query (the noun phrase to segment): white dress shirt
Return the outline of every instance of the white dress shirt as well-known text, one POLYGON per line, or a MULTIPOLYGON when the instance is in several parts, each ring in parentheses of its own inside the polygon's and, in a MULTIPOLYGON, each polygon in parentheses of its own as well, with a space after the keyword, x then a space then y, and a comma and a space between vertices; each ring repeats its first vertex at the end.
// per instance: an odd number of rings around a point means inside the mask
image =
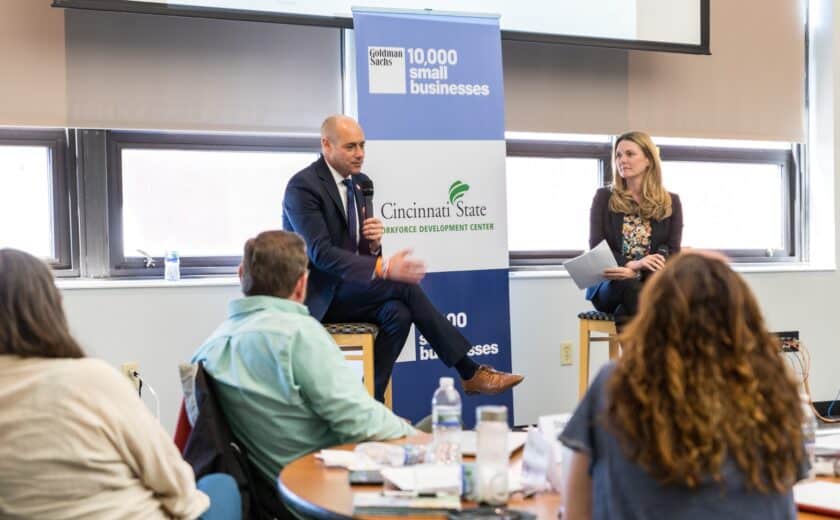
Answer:
MULTIPOLYGON (((336 183, 346 218, 347 218, 347 200, 348 192, 347 187, 344 183, 345 177, 343 177, 325 160, 326 163, 336 183)), ((361 222, 357 211, 356 226, 357 224, 356 237, 356 244, 358 247, 359 240, 361 233, 360 227, 361 222)))

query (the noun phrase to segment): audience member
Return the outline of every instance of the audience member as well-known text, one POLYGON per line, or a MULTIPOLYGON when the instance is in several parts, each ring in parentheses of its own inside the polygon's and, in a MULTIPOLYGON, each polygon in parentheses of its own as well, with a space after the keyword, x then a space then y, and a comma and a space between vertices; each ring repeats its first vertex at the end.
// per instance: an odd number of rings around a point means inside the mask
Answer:
POLYGON ((138 397, 129 380, 103 361, 87 358, 69 332, 60 296, 48 267, 36 257, 13 249, 0 249, 0 427, 0 517, 51 519, 90 518, 150 519, 157 518, 196 518, 209 507, 208 497, 196 489, 193 471, 182 459, 171 439, 138 397))
POLYGON ((281 468, 298 457, 319 449, 350 442, 394 439, 416 432, 411 426, 369 395, 331 337, 304 305, 307 283, 307 256, 303 240, 297 234, 281 231, 266 231, 246 241, 239 271, 242 291, 246 297, 230 302, 228 317, 194 354, 192 362, 202 361, 207 372, 214 380, 220 405, 235 437, 243 443, 252 462, 268 482, 275 482, 281 468))
POLYGON ((674 258, 647 283, 640 296, 640 311, 621 336, 622 358, 603 367, 559 439, 574 451, 564 494, 565 519, 654 518, 705 519, 710 518, 767 519, 796 517, 791 488, 806 467, 801 426, 802 414, 796 385, 780 354, 777 340, 768 333, 755 298, 743 279, 730 269, 723 257, 697 253, 685 253, 674 258))

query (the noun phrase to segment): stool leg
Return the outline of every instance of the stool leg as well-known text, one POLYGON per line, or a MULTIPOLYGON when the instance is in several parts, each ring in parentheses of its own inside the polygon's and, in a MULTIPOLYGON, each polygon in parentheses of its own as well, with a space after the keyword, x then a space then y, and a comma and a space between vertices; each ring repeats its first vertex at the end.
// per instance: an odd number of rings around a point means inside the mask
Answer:
POLYGON ((580 351, 579 356, 580 360, 579 365, 579 399, 582 399, 586 392, 588 387, 589 371, 590 343, 590 336, 588 322, 587 320, 580 320, 580 338, 579 347, 580 351))
POLYGON ((618 358, 619 354, 619 343, 617 339, 617 333, 615 330, 610 332, 608 337, 609 345, 609 359, 613 360, 614 359, 618 358))
POLYGON ((373 336, 370 334, 365 334, 359 339, 363 346, 363 371, 364 385, 371 396, 375 395, 374 394, 374 345, 373 336))
POLYGON ((389 409, 393 409, 392 394, 393 379, 389 380, 389 381, 385 391, 384 398, 384 405, 389 409))

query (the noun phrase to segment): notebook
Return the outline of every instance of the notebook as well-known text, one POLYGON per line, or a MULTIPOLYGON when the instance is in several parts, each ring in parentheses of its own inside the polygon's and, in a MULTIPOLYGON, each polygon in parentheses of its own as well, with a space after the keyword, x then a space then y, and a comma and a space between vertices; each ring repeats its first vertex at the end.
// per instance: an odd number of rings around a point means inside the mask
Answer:
POLYGON ((807 511, 830 516, 840 517, 840 483, 816 480, 812 481, 801 482, 795 485, 793 489, 794 499, 799 509, 803 511, 807 511))
POLYGON ((353 496, 353 514, 374 516, 381 515, 387 516, 396 515, 441 515, 449 511, 461 511, 460 497, 456 495, 446 495, 427 497, 394 495, 380 492, 355 492, 353 496))

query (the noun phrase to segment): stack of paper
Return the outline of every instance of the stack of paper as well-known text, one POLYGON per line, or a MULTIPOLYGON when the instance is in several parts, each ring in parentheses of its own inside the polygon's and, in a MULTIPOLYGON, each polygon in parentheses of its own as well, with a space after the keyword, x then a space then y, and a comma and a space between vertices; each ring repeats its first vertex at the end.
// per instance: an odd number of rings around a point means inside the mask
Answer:
MULTIPOLYGON (((477 455, 477 435, 475 431, 470 430, 468 431, 463 431, 461 435, 461 450, 463 455, 477 455)), ((510 456, 525 444, 528 435, 527 432, 517 432, 509 432, 507 438, 508 455, 510 456)))
POLYGON ((831 433, 825 434, 818 432, 815 444, 815 451, 817 456, 829 457, 833 456, 835 457, 840 456, 840 434, 835 429, 831 433))
POLYGON ((419 494, 434 493, 451 493, 460 496, 461 486, 461 467, 450 465, 421 464, 392 468, 384 468, 380 471, 384 479, 398 489, 419 494))

